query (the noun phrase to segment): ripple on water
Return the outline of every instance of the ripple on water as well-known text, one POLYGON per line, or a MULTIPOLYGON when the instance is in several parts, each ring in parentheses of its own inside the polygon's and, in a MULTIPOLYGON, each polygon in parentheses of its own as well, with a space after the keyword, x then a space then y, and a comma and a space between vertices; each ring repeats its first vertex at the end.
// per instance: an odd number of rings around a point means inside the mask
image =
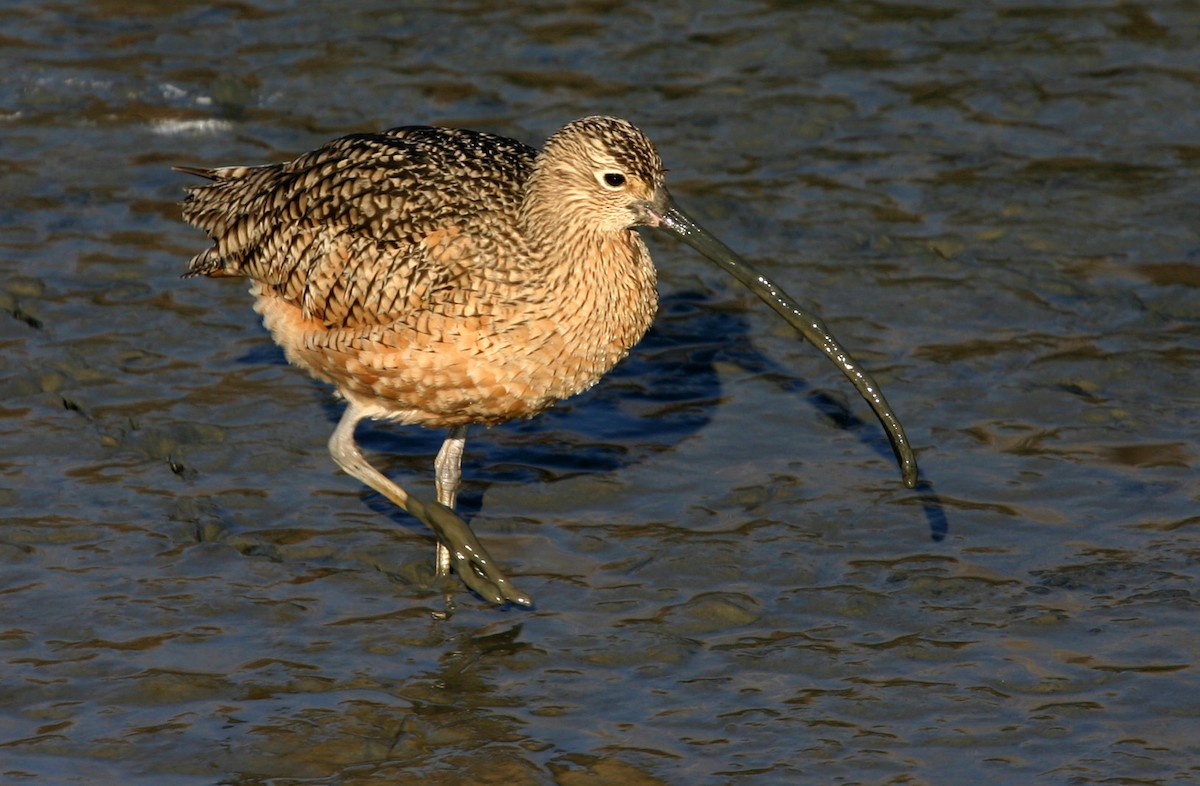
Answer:
MULTIPOLYGON (((987 8, 777 3, 758 6, 546 5, 532 15, 505 3, 421 8, 364 0, 329 9, 321 4, 24 4, 5 15, 0 149, 0 780, 141 784, 448 783, 582 784, 878 782, 1182 782, 1195 777, 1197 452, 1196 124, 1194 11, 1185 3, 987 8), (927 484, 917 495, 899 489, 885 444, 824 363, 759 304, 672 242, 650 237, 665 297, 653 333, 605 383, 539 418, 471 435, 462 505, 490 548, 540 603, 533 611, 497 610, 457 591, 449 620, 425 531, 333 468, 324 446, 341 406, 285 363, 257 323, 241 283, 179 281, 186 259, 204 244, 177 220, 183 179, 169 165, 278 161, 343 132, 417 122, 459 123, 536 141, 568 119, 595 112, 626 113, 658 142, 679 200, 821 314, 881 381, 918 448, 927 484)), ((428 497, 438 436, 380 426, 359 434, 388 472, 428 497)))

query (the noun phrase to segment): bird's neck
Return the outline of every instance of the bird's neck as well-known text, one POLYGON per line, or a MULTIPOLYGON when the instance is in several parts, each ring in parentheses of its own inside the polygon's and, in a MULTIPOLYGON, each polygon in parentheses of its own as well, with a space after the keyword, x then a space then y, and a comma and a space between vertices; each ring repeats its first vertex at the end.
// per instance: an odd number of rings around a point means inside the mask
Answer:
POLYGON ((635 231, 599 232, 579 222, 565 224, 544 219, 526 231, 543 301, 539 305, 547 320, 554 324, 554 335, 547 339, 562 356, 563 366, 576 369, 568 388, 556 393, 563 398, 588 388, 620 361, 648 330, 657 308, 657 287, 655 270, 640 236, 635 231))
POLYGON ((543 250, 541 256, 547 264, 542 272, 547 290, 559 303, 559 313, 572 316, 566 327, 595 331, 595 341, 620 344, 622 355, 639 340, 649 326, 657 306, 656 271, 641 237, 633 230, 610 233, 578 231, 563 236, 543 250))
POLYGON ((562 313, 586 312, 590 318, 603 321, 621 319, 621 311, 649 304, 651 314, 657 299, 655 271, 640 236, 632 229, 605 229, 589 211, 594 209, 586 191, 581 193, 571 179, 550 169, 538 167, 527 182, 518 217, 520 231, 528 246, 530 260, 551 297, 575 303, 573 309, 564 309, 562 313))

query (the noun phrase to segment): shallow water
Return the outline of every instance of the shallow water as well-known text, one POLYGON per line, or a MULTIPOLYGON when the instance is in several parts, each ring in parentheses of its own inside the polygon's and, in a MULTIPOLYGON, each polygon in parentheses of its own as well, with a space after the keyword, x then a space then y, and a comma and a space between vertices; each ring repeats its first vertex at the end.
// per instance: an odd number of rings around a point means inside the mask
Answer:
MULTIPOLYGON (((1197 610, 1200 315, 1197 208, 1200 13, 1192 3, 816 4, 542 4, 520 13, 490 2, 413 10, 385 2, 176 4, 99 0, 4 7, 0 21, 0 659, 0 780, 13 783, 232 784, 1185 783, 1200 777, 1197 610), (499 611, 460 591, 450 620, 431 577, 432 541, 416 523, 335 469, 324 446, 341 408, 326 390, 286 364, 255 319, 242 283, 178 279, 204 239, 177 219, 184 177, 168 165, 279 161, 345 132, 424 122, 478 127, 535 143, 568 119, 600 111, 630 117, 659 144, 678 201, 820 314, 879 379, 918 449, 926 487, 904 490, 877 424, 834 369, 761 304, 679 243, 651 236, 665 302, 653 333, 605 383, 537 419, 472 435, 462 506, 480 536, 539 605, 499 611)), ((429 497, 438 434, 381 426, 359 432, 370 455, 403 484, 429 497)))

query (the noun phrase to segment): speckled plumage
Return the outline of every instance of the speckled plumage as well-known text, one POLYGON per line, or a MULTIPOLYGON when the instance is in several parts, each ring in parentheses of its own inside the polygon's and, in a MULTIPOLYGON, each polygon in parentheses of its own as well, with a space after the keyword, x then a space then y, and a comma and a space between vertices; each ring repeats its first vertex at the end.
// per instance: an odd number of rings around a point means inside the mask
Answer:
POLYGON ((655 270, 636 227, 656 227, 677 236, 748 286, 839 367, 875 411, 890 438, 908 487, 918 482, 916 461, 903 429, 875 383, 816 317, 687 216, 669 197, 661 161, 650 140, 625 120, 592 116, 568 124, 550 137, 540 153, 513 140, 471 131, 416 127, 343 137, 288 163, 261 167, 183 168, 214 182, 189 189, 182 214, 215 242, 191 260, 188 275, 248 277, 257 310, 290 361, 335 386, 348 404, 328 444, 337 465, 428 524, 438 538, 438 574, 454 569, 468 586, 494 603, 532 604, 502 573, 466 524, 453 512, 467 427, 529 416, 594 384, 627 353, 649 327, 657 305, 655 270), (438 502, 415 499, 369 463, 356 445, 354 428, 365 417, 450 429, 435 462, 438 502))
POLYGON ((343 137, 283 165, 190 170, 215 182, 190 189, 183 217, 209 234, 215 244, 191 260, 189 275, 249 277, 257 310, 290 361, 328 382, 375 417, 428 426, 490 425, 535 413, 592 385, 630 350, 651 323, 657 299, 653 266, 627 211, 608 225, 598 202, 610 194, 594 176, 597 169, 617 167, 651 193, 662 184, 662 164, 651 143, 633 125, 610 118, 585 118, 559 130, 541 153, 509 139, 472 131, 417 127, 343 137))
POLYGON ((453 512, 468 424, 492 425, 535 413, 596 383, 646 333, 657 306, 655 270, 635 226, 658 225, 669 202, 658 152, 643 134, 623 119, 591 117, 572 122, 551 136, 540 153, 513 140, 473 131, 415 126, 343 137, 287 163, 257 167, 181 168, 213 182, 188 189, 182 216, 208 234, 215 244, 191 259, 187 275, 248 277, 257 310, 289 361, 334 386, 349 404, 330 440, 330 453, 339 466, 425 522, 438 537, 438 574, 454 567, 466 584, 493 602, 532 603, 506 579, 466 524, 453 512), (437 504, 414 498, 365 460, 354 439, 355 426, 366 417, 450 429, 436 462, 437 504))

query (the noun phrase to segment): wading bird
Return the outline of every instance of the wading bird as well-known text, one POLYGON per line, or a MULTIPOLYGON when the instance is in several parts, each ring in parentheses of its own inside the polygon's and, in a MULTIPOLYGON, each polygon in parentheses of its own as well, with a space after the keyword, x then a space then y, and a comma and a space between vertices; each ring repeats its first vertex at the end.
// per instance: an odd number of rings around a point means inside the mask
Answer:
POLYGON ((214 244, 191 259, 187 276, 246 277, 265 325, 290 362, 334 386, 348 405, 328 444, 338 466, 424 522, 436 534, 438 575, 454 570, 469 588, 494 603, 532 604, 507 578, 454 510, 467 427, 527 418, 597 383, 647 331, 657 308, 656 272, 637 228, 652 227, 672 233, 738 278, 837 364, 872 407, 891 441, 907 487, 917 484, 917 464, 903 429, 874 381, 816 318, 681 211, 665 189, 663 163, 648 137, 625 120, 593 116, 571 122, 550 137, 540 152, 508 138, 467 130, 416 126, 342 137, 284 164, 179 169, 212 181, 189 189, 182 207, 185 220, 206 232, 214 244), (450 430, 435 462, 437 502, 420 501, 383 475, 365 459, 354 439, 355 426, 365 417, 450 430))

